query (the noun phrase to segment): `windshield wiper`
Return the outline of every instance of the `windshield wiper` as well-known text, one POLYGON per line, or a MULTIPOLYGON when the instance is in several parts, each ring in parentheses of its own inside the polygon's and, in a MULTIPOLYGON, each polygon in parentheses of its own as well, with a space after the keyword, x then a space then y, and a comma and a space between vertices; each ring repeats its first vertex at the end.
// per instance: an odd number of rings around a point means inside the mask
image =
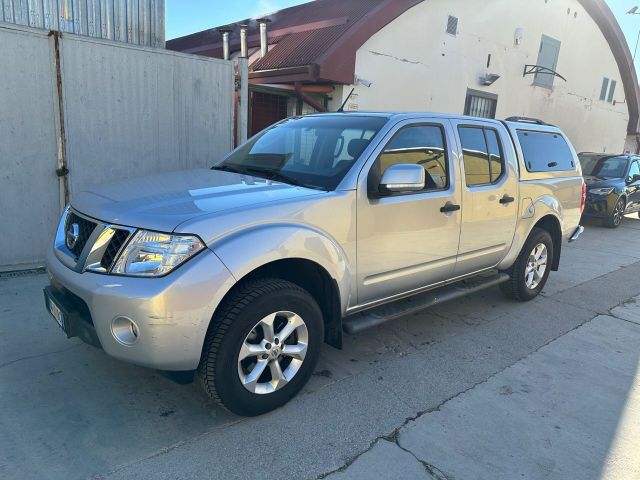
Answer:
POLYGON ((313 185, 303 183, 283 173, 266 168, 262 168, 253 166, 242 166, 234 167, 224 164, 222 165, 215 166, 211 169, 241 174, 256 176, 270 180, 278 181, 295 186, 312 189, 325 190, 323 188, 313 185))
POLYGON ((244 172, 236 168, 223 164, 224 165, 220 165, 211 167, 212 170, 216 170, 225 171, 233 173, 243 174, 244 172))
POLYGON ((298 180, 279 171, 275 171, 270 169, 251 166, 252 167, 244 167, 245 172, 254 173, 260 176, 265 176, 269 180, 273 180, 278 181, 300 187, 307 188, 325 190, 317 186, 303 183, 298 180))

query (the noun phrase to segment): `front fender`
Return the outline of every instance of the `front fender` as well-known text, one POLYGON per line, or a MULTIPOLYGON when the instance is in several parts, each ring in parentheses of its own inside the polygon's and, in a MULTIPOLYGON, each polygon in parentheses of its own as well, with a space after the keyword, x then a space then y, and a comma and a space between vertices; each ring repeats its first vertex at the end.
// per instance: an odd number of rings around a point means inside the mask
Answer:
POLYGON ((352 279, 355 275, 350 266, 345 253, 339 244, 323 231, 304 225, 285 223, 256 225, 235 232, 213 242, 209 246, 221 260, 236 279, 239 280, 262 266, 275 261, 286 259, 302 259, 311 261, 323 267, 338 285, 342 312, 346 311, 351 297, 355 298, 355 292, 351 291, 352 279))

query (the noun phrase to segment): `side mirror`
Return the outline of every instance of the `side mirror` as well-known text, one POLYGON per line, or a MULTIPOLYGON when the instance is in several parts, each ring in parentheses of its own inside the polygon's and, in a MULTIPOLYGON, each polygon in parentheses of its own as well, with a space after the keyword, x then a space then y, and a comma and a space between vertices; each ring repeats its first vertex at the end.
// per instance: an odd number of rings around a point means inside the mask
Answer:
POLYGON ((382 194, 416 192, 424 189, 425 185, 425 171, 423 166, 415 164, 396 164, 388 167, 385 171, 380 182, 379 189, 382 194))
POLYGON ((635 175, 629 176, 626 179, 626 183, 629 184, 631 184, 640 181, 640 175, 636 174, 635 175))

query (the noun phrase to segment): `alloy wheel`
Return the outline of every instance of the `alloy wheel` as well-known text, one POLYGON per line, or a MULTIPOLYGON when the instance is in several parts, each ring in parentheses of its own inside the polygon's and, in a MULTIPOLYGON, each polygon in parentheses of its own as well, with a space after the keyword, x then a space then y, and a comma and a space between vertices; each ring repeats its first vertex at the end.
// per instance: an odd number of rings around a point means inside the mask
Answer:
POLYGON ((267 316, 257 322, 242 344, 238 357, 237 365, 239 378, 243 386, 249 391, 256 394, 269 394, 282 388, 293 379, 300 369, 306 356, 309 338, 307 327, 303 319, 295 313, 286 311, 278 311, 267 316))
POLYGON ((530 253, 525 271, 525 283, 528 289, 534 290, 539 286, 543 279, 547 269, 548 261, 548 253, 546 245, 542 243, 538 243, 530 253))
POLYGON ((613 212, 613 224, 618 227, 621 223, 624 215, 624 206, 625 208, 624 202, 621 198, 616 204, 616 205, 613 212))

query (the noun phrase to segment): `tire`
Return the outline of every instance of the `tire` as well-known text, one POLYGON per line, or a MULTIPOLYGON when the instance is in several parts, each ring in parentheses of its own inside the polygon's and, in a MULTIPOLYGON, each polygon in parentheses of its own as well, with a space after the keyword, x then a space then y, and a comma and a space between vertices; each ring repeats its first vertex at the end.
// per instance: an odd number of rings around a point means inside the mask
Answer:
MULTIPOLYGON (((529 301, 537 297, 544 287, 550 273, 554 250, 554 246, 552 238, 548 231, 540 228, 534 228, 526 242, 516 261, 512 267, 504 273, 509 274, 510 278, 507 282, 501 284, 500 287, 504 294, 508 297, 515 300, 524 302, 529 301), (541 269, 535 269, 535 273, 529 273, 530 261, 531 257, 542 244, 546 252, 546 261, 544 270, 541 275, 536 275, 541 269)), ((543 266, 539 259, 536 261, 538 266, 543 266)))
POLYGON ((619 227, 621 225, 626 207, 625 199, 621 197, 617 201, 613 211, 609 217, 603 220, 604 226, 614 229, 619 227))
POLYGON ((310 378, 317 363, 324 336, 324 325, 321 311, 313 297, 306 291, 294 284, 280 279, 256 279, 239 285, 221 305, 213 320, 206 337, 197 374, 206 393, 226 409, 241 416, 255 416, 271 411, 285 404, 300 391, 310 378), (291 334, 282 343, 277 337, 285 332, 285 325, 291 334), (240 360, 241 351, 247 358, 240 360))

